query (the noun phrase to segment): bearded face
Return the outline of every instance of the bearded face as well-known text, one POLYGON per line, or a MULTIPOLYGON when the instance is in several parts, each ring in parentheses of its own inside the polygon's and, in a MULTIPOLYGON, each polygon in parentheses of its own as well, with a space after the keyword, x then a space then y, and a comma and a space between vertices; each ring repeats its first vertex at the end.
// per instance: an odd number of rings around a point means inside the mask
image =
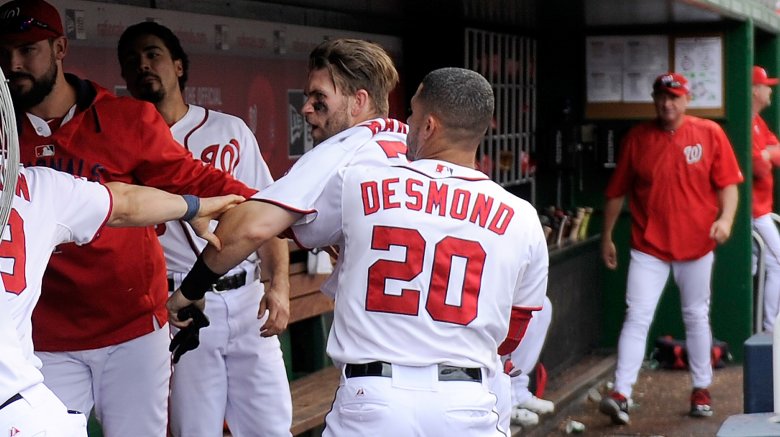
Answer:
POLYGON ((26 111, 41 103, 52 91, 55 83, 58 72, 58 67, 53 52, 48 70, 38 77, 30 73, 19 71, 8 73, 9 86, 10 92, 14 103, 17 109, 26 111))

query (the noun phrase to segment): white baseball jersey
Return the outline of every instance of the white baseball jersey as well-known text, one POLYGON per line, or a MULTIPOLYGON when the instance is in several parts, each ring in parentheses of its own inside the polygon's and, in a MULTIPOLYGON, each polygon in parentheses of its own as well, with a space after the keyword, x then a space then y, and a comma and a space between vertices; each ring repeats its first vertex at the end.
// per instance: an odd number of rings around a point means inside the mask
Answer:
MULTIPOLYGON (((258 193, 254 197, 277 205, 286 209, 304 214, 298 223, 305 223, 314 219, 314 206, 321 194, 325 183, 341 168, 352 165, 390 165, 407 163, 406 154, 406 136, 409 126, 397 120, 377 118, 362 123, 345 130, 324 141, 303 155, 282 178, 272 185, 258 193)), ((307 241, 311 236, 302 228, 296 229, 295 237, 303 247, 318 247, 307 241)), ((311 235, 312 239, 316 240, 317 236, 311 235)))
MULTIPOLYGON (((174 138, 193 154, 195 158, 224 171, 253 188, 262 189, 273 182, 269 169, 262 158, 255 136, 241 119, 232 115, 209 110, 195 105, 190 105, 186 115, 170 128, 174 138)), ((158 235, 164 250, 166 265, 169 272, 184 273, 188 272, 205 246, 207 242, 196 235, 189 225, 182 221, 171 221, 164 224, 164 231, 158 226, 158 235)), ((252 256, 226 274, 243 270, 253 274, 256 257, 252 256)), ((217 221, 211 223, 212 232, 216 226, 217 221)), ((251 275, 247 280, 252 281, 251 275)))
MULTIPOLYGON (((33 353, 31 315, 40 295, 43 275, 52 252, 58 244, 69 242, 84 244, 90 242, 108 219, 111 209, 111 195, 106 187, 65 173, 42 167, 21 168, 18 183, 8 224, 4 230, 0 247, 0 269, 5 290, 1 301, 0 330, 0 398, 4 400, 25 388, 41 382, 43 378, 38 370, 42 363, 33 353)), ((84 266, 86 275, 91 266, 84 266)))
POLYGON ((328 181, 314 205, 316 218, 305 226, 316 246, 338 244, 341 248, 333 325, 326 349, 333 360, 342 363, 364 363, 378 360, 408 366, 421 366, 439 363, 457 366, 494 368, 498 345, 506 338, 512 307, 541 309, 546 292, 548 264, 547 246, 536 211, 529 203, 509 193, 478 171, 438 160, 419 160, 404 166, 356 166, 343 168, 328 181))
MULTIPOLYGON (((393 119, 376 118, 347 129, 331 137, 303 155, 283 177, 253 197, 269 202, 286 209, 304 214, 297 224, 305 224, 315 218, 315 204, 321 195, 326 181, 342 168, 354 165, 373 165, 384 166, 409 163, 406 157, 406 136, 408 132, 408 125, 393 119)), ((293 226, 293 237, 298 245, 304 248, 318 248, 319 237, 315 231, 303 226, 293 226)), ((338 258, 334 272, 321 287, 322 292, 333 297, 339 272, 338 266, 342 260, 338 258)))

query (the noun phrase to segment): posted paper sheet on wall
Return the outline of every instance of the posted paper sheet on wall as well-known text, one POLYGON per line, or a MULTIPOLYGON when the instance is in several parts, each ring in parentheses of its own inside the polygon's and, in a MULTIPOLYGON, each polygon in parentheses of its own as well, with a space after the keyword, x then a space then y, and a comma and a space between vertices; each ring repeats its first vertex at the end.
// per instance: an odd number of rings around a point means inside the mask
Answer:
POLYGON ((675 43, 675 70, 685 76, 688 80, 692 99, 689 105, 690 108, 719 108, 723 106, 722 47, 721 37, 700 37, 698 38, 676 38, 675 43))

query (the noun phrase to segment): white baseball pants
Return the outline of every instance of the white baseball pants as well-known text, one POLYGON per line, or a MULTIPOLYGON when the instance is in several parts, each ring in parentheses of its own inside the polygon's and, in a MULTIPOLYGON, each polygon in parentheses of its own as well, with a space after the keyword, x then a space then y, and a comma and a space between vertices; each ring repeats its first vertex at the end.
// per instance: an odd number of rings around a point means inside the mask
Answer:
POLYGON ((501 361, 501 357, 497 355, 497 362, 495 371, 491 377, 489 385, 491 392, 495 394, 496 398, 496 410, 499 417, 498 421, 499 430, 507 436, 511 436, 511 416, 512 406, 511 379, 509 375, 504 372, 504 367, 501 361))
POLYGON ((498 415, 495 410, 496 398, 488 389, 490 378, 483 377, 483 382, 459 381, 438 381, 438 366, 415 367, 392 365, 392 377, 374 376, 347 378, 343 376, 332 409, 326 417, 326 426, 323 437, 400 437, 452 436, 465 437, 506 436, 498 428, 498 415))
POLYGON ((780 233, 775 223, 770 214, 767 214, 760 217, 753 219, 753 226, 762 238, 765 244, 765 253, 763 254, 766 270, 766 274, 764 286, 764 299, 763 306, 764 310, 763 329, 768 332, 773 332, 775 320, 780 310, 780 233))
POLYGON ((87 437, 86 417, 83 413, 73 414, 68 412, 66 406, 42 383, 20 392, 22 398, 4 407, 0 412, 0 431, 11 436, 81 437, 87 437))
POLYGON ((150 333, 124 343, 97 349, 69 352, 35 352, 42 361, 45 383, 62 401, 70 409, 89 413, 94 405, 97 418, 101 425, 105 437, 148 436, 165 436, 167 432, 168 398, 171 369, 171 360, 168 348, 170 342, 169 329, 165 326, 150 333))
POLYGON ((266 321, 257 317, 263 286, 258 280, 239 288, 221 293, 206 293, 206 313, 211 325, 200 330, 200 346, 194 350, 186 352, 174 366, 171 389, 170 408, 170 424, 172 437, 207 437, 222 436, 223 420, 227 421, 232 436, 262 436, 266 437, 291 436, 292 404, 289 385, 279 341, 276 336, 265 338, 260 336, 260 327, 266 321))
POLYGON ((546 296, 541 310, 533 312, 533 316, 530 321, 526 333, 518 346, 511 354, 511 359, 515 367, 523 371, 519 375, 511 378, 511 384, 512 406, 522 404, 531 399, 532 395, 528 388, 530 380, 529 374, 533 371, 537 363, 543 347, 552 318, 552 305, 548 297, 546 296))
POLYGON ((618 344, 618 360, 615 378, 615 390, 630 398, 644 357, 649 328, 654 316, 659 300, 669 276, 670 268, 680 292, 680 298, 686 334, 686 345, 693 388, 706 388, 711 384, 712 378, 711 353, 712 337, 709 317, 711 273, 714 257, 712 252, 698 259, 690 261, 669 262, 661 260, 645 253, 632 249, 628 273, 626 297, 627 309, 618 344))
POLYGON ((518 347, 512 352, 510 358, 515 368, 523 371, 520 375, 511 377, 504 372, 503 365, 499 360, 496 373, 490 384, 491 389, 497 396, 496 408, 499 415, 499 428, 510 435, 510 431, 512 406, 520 404, 530 399, 532 395, 528 389, 530 378, 528 373, 532 371, 537 362, 546 338, 547 333, 552 317, 552 304, 546 295, 543 307, 540 311, 533 312, 533 316, 530 321, 526 332, 518 347))

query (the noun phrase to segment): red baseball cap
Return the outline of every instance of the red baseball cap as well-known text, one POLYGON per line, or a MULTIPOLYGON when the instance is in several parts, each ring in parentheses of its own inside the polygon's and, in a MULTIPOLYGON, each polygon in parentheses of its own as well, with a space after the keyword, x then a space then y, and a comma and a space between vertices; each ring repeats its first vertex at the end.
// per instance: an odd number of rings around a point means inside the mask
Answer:
POLYGON ((46 39, 58 37, 64 35, 61 16, 55 7, 43 0, 13 0, 0 6, 0 42, 21 43, 32 43, 46 39))
POLYGON ((654 93, 660 92, 664 92, 678 96, 682 96, 688 94, 689 90, 687 86, 688 81, 683 75, 676 73, 669 72, 661 75, 656 78, 653 84, 653 89, 654 93))
POLYGON ((759 66, 754 66, 753 68, 752 81, 753 85, 765 85, 770 86, 777 85, 780 81, 778 78, 770 78, 767 73, 765 69, 759 66))

